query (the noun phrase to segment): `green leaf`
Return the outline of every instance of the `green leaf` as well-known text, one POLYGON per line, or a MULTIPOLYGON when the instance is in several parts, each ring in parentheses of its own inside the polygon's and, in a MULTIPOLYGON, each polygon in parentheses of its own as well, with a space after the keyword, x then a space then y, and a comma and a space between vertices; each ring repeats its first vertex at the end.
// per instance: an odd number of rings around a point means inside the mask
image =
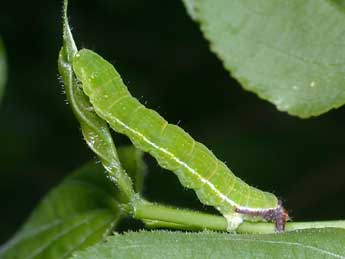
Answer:
MULTIPOLYGON (((119 192, 115 187, 105 176, 104 169, 101 165, 90 162, 65 179, 62 183, 50 191, 33 212, 28 220, 16 234, 0 251, 0 258, 47 258, 51 259, 60 258, 66 258, 72 252, 86 247, 95 243, 104 238, 114 227, 124 213, 122 210, 122 205, 114 198, 119 196, 119 192)), ((143 173, 138 165, 143 163, 141 155, 130 157, 127 154, 136 152, 133 147, 119 148, 119 156, 125 167, 131 175, 137 175, 143 173)))
POLYGON ((6 59, 4 46, 3 45, 1 39, 0 40, 0 101, 1 101, 3 94, 6 81, 7 75, 6 59))
POLYGON ((83 248, 93 244, 103 238, 103 236, 109 233, 120 218, 120 210, 115 199, 116 191, 115 187, 104 176, 102 166, 93 162, 88 164, 68 177, 59 185, 50 191, 33 212, 28 220, 24 225, 6 245, 0 253, 0 258, 65 258, 74 250, 83 248))
POLYGON ((211 43, 211 47, 234 77, 240 81, 244 88, 255 93, 276 105, 278 109, 304 118, 321 114, 333 108, 337 108, 345 103, 345 35, 344 31, 345 23, 344 0, 331 0, 268 0, 264 1, 250 0, 194 0, 196 15, 205 36, 211 43))
POLYGON ((196 19, 195 8, 195 3, 194 5, 195 0, 181 0, 183 1, 185 6, 188 13, 191 17, 191 18, 195 20, 196 19))
POLYGON ((345 230, 332 229, 314 230, 316 229, 282 234, 258 235, 245 235, 209 232, 195 233, 167 232, 149 232, 129 233, 122 235, 118 234, 108 238, 106 242, 100 243, 84 251, 76 253, 73 257, 75 259, 90 259, 133 258, 225 258, 243 258, 247 259, 252 258, 260 259, 275 258, 345 258, 345 230))
POLYGON ((345 0, 328 0, 339 6, 343 8, 345 7, 345 0))

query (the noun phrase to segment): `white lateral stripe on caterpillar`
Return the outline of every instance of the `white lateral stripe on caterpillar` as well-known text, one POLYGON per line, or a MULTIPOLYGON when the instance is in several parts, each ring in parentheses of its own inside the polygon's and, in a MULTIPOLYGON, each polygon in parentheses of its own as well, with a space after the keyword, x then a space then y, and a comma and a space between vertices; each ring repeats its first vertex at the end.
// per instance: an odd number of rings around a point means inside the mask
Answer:
POLYGON ((222 163, 214 156, 212 152, 200 143, 194 153, 185 147, 194 148, 195 140, 180 127, 170 124, 155 111, 148 109, 129 93, 119 74, 111 64, 95 53, 86 49, 78 52, 73 61, 73 68, 77 76, 82 83, 84 92, 88 95, 96 113, 102 118, 109 123, 114 130, 125 135, 140 149, 151 154, 163 168, 173 171, 178 177, 183 186, 193 189, 202 203, 213 206, 219 210, 227 220, 229 226, 237 225, 244 219, 252 221, 275 221, 278 232, 283 230, 288 215, 275 195, 250 186, 235 176, 224 163, 219 170, 212 167, 213 162, 222 163), (170 129, 164 135, 161 129, 170 129), (211 177, 216 173, 218 178, 211 177))
POLYGON ((232 206, 242 210, 252 211, 253 212, 261 211, 263 212, 275 209, 278 207, 266 208, 253 208, 242 206, 236 203, 218 190, 211 182, 204 178, 199 174, 192 168, 187 164, 179 159, 170 152, 164 148, 160 147, 151 141, 147 138, 141 133, 129 127, 124 123, 120 120, 112 115, 113 114, 107 114, 115 121, 123 127, 125 128, 134 134, 139 137, 148 144, 166 154, 169 156, 176 162, 185 168, 191 173, 197 177, 200 181, 207 185, 221 198, 232 206))

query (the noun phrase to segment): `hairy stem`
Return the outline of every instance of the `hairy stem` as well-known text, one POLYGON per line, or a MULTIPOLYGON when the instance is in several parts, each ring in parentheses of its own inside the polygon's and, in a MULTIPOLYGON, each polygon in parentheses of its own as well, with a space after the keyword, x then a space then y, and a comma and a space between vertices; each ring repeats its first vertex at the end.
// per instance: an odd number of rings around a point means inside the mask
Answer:
POLYGON ((224 217, 203 213, 185 209, 181 209, 172 207, 168 207, 160 204, 155 203, 151 203, 144 200, 138 200, 133 203, 134 211, 133 217, 144 221, 148 221, 152 224, 149 226, 155 226, 157 223, 157 226, 167 226, 171 227, 175 226, 178 228, 186 229, 187 226, 188 228, 203 229, 226 230, 227 225, 226 221, 224 217))
MULTIPOLYGON (((134 210, 134 217, 143 221, 148 227, 155 228, 170 228, 188 230, 200 230, 207 229, 212 230, 227 231, 227 223, 224 217, 190 210, 164 206, 160 204, 148 202, 138 198, 133 204, 134 210)), ((286 224, 286 231, 290 231, 314 228, 345 228, 345 221, 320 221, 316 222, 290 222, 286 224)), ((262 234, 275 233, 275 226, 273 223, 257 222, 245 222, 240 225, 236 231, 238 233, 260 233, 262 234)))

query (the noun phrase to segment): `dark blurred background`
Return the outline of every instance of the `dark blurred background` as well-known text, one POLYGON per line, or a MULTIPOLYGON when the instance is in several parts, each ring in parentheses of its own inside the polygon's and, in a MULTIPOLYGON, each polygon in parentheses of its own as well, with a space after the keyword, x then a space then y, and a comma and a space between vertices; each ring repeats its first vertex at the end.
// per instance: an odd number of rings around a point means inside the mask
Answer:
MULTIPOLYGON (((302 120, 277 111, 274 106, 243 90, 237 82, 223 68, 221 63, 209 49, 197 26, 187 15, 181 1, 163 1, 107 0, 92 1, 70 0, 70 19, 78 47, 88 47, 98 52, 116 66, 121 73, 131 92, 149 107, 155 109, 172 123, 177 123, 198 140, 205 144, 239 176, 252 185, 274 193, 283 199, 294 220, 338 219, 345 218, 345 204, 343 200, 345 193, 345 108, 330 112, 318 118, 302 120)), ((61 1, 7 1, 0 4, 0 33, 7 49, 9 76, 5 97, 0 107, 0 243, 8 239, 23 222, 44 194, 70 172, 94 157, 83 142, 78 125, 65 101, 57 71, 57 57, 61 42, 61 1)), ((174 175, 159 168, 151 158, 145 157, 151 166, 146 182, 145 194, 149 199, 184 206, 201 208, 193 192, 182 188, 174 175)), ((125 137, 117 136, 115 141, 119 144, 129 144, 125 137)))

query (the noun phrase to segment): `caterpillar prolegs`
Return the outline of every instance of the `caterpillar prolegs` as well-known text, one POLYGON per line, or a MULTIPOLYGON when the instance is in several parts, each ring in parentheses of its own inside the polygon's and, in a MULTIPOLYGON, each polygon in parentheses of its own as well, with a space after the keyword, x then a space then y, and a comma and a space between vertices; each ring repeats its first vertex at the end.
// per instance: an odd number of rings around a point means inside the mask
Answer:
POLYGON ((280 202, 275 195, 250 186, 234 175, 226 165, 215 157, 213 153, 202 144, 196 141, 180 127, 170 124, 156 112, 147 108, 129 93, 120 76, 113 66, 97 54, 89 50, 83 49, 78 52, 73 60, 73 68, 76 75, 82 83, 84 92, 88 96, 97 114, 106 121, 115 131, 127 135, 136 147, 151 154, 163 168, 173 171, 178 177, 183 186, 193 189, 202 203, 216 207, 228 221, 228 230, 235 230, 244 220, 253 221, 275 221, 277 231, 283 231, 285 223, 288 217, 280 202))

